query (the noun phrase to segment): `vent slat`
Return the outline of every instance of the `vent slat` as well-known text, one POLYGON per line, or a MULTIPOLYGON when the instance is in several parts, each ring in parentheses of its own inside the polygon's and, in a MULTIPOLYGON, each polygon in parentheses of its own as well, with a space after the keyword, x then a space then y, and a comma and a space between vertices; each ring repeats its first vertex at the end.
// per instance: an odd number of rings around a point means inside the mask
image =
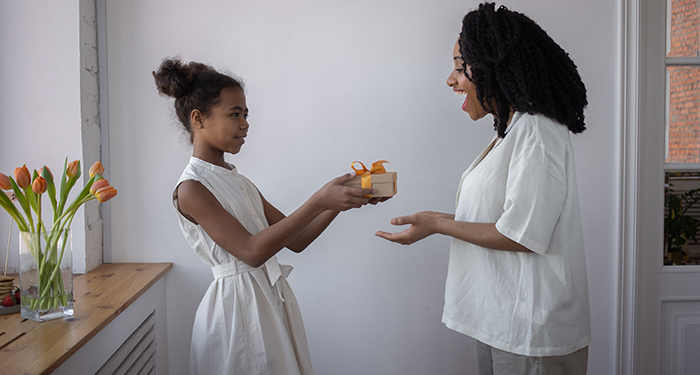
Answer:
POLYGON ((148 374, 154 373, 156 352, 155 331, 155 310, 143 322, 124 342, 95 375, 103 375, 148 374))

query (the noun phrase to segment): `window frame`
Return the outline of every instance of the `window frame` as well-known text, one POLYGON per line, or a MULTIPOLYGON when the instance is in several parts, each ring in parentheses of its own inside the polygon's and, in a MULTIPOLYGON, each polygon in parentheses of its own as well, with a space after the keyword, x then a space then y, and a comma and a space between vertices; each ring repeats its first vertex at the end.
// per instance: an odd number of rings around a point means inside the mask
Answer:
POLYGON ((670 76, 669 67, 700 67, 700 50, 697 56, 693 57, 689 56, 677 57, 669 57, 671 46, 673 0, 666 0, 665 56, 664 60, 665 74, 665 97, 664 120, 665 131, 664 138, 664 172, 687 172, 689 171, 696 172, 700 171, 700 162, 665 162, 669 155, 670 117, 670 76))

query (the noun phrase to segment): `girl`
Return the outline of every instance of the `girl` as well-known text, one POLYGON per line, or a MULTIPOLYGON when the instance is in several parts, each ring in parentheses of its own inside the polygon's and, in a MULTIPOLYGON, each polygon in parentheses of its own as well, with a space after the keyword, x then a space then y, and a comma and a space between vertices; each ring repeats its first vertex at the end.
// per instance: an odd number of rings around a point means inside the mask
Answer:
POLYGON ((214 278, 196 312, 191 344, 190 369, 191 374, 261 374, 272 375, 313 374, 303 323, 295 297, 286 279, 293 267, 278 264, 275 254, 285 247, 300 253, 322 233, 340 211, 361 207, 370 201, 365 196, 374 190, 345 187, 341 185, 355 176, 348 173, 327 183, 288 218, 267 201, 253 184, 223 159, 226 153, 237 154, 245 142, 249 127, 246 100, 242 83, 203 64, 194 62, 186 64, 177 59, 164 60, 154 76, 159 93, 174 98, 176 112, 193 145, 193 154, 173 193, 173 201, 182 231, 192 248, 207 265, 211 266, 214 278))
POLYGON ((458 191, 455 214, 424 212, 392 219, 392 225, 412 225, 400 233, 377 232, 378 236, 403 244, 411 244, 433 234, 452 236, 442 321, 448 328, 476 338, 479 374, 555 374, 578 375, 586 373, 588 346, 590 339, 590 320, 585 257, 573 151, 570 134, 585 131, 583 109, 587 105, 586 90, 575 65, 566 52, 527 16, 486 2, 464 17, 461 32, 453 51, 454 68, 446 84, 466 98, 461 107, 474 121, 491 114, 496 132, 493 140, 464 173, 458 191))

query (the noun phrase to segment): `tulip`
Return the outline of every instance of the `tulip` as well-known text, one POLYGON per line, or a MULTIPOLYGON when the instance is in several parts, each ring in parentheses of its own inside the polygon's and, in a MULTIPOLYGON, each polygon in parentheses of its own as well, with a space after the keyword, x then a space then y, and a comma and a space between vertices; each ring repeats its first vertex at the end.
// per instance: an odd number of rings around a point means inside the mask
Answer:
POLYGON ((90 177, 94 177, 96 173, 97 174, 102 175, 105 169, 105 168, 100 161, 96 161, 91 167, 89 170, 89 173, 90 177))
POLYGON ((12 186, 10 180, 8 176, 2 173, 0 173, 0 189, 3 190, 11 190, 12 188, 12 186))
POLYGON ((39 194, 43 194, 47 189, 47 182, 43 177, 39 176, 33 181, 32 185, 32 189, 34 193, 39 194))
POLYGON ((90 193, 94 195, 95 195, 96 191, 104 187, 108 187, 109 185, 109 181, 108 183, 107 179, 102 178, 94 182, 90 189, 90 193))
POLYGON ((69 178, 72 178, 76 176, 79 170, 79 162, 80 161, 77 160, 73 161, 67 165, 66 174, 69 178))
POLYGON ((115 196, 117 195, 117 191, 114 187, 110 186, 106 186, 99 189, 94 193, 96 197, 99 202, 103 203, 111 199, 115 196))
POLYGON ((25 164, 24 166, 16 168, 14 169, 15 180, 18 186, 22 189, 29 187, 31 183, 31 176, 25 164))

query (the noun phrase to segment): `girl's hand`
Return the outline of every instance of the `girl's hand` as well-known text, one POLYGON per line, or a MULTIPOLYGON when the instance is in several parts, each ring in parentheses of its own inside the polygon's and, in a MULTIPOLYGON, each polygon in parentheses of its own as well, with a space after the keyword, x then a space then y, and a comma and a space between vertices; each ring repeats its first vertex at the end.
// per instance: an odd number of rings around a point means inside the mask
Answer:
POLYGON ((374 197, 370 198, 368 203, 372 205, 376 205, 377 203, 384 202, 389 199, 391 199, 391 197, 374 197))
POLYGON ((349 173, 332 180, 325 185, 312 196, 312 199, 325 210, 340 211, 345 211, 352 208, 357 208, 361 207, 369 202, 370 198, 363 197, 376 191, 372 189, 365 189, 343 186, 342 184, 350 180, 355 177, 355 173, 349 173))
POLYGON ((433 234, 437 233, 437 225, 439 220, 448 218, 452 215, 429 211, 428 211, 406 216, 393 218, 390 224, 397 225, 411 225, 409 228, 401 232, 393 233, 378 231, 375 235, 390 241, 406 245, 412 244, 433 234))

